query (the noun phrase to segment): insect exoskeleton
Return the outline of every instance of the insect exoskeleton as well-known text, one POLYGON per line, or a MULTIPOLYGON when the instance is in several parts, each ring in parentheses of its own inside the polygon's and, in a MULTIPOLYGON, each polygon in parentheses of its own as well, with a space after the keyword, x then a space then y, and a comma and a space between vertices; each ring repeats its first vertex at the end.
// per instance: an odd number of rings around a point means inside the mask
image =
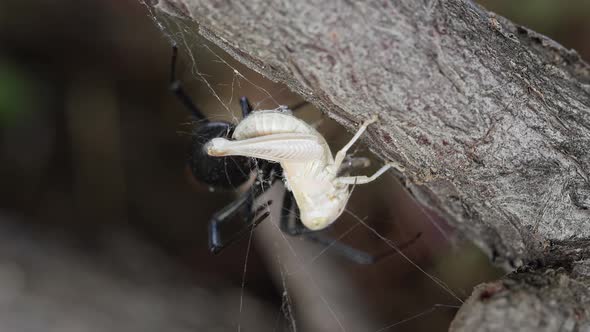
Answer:
POLYGON ((372 177, 337 177, 338 171, 350 146, 357 140, 370 123, 376 122, 376 117, 366 121, 348 144, 333 157, 329 147, 322 135, 310 125, 288 113, 279 109, 254 112, 236 126, 231 140, 223 138, 215 138, 206 145, 207 153, 213 156, 222 156, 237 155, 264 159, 280 163, 288 188, 292 191, 300 211, 301 222, 310 230, 319 230, 327 227, 341 215, 349 198, 349 185, 357 183, 368 183, 386 171, 391 165, 387 164, 372 177))

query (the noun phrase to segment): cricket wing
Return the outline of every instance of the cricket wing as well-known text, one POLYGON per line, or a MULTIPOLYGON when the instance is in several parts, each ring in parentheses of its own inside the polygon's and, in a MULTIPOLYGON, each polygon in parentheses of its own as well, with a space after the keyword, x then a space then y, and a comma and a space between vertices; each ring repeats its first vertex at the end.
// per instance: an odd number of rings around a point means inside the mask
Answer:
POLYGON ((307 162, 322 159, 325 153, 324 148, 317 136, 309 134, 297 133, 284 133, 278 134, 265 135, 247 139, 231 141, 224 138, 214 138, 206 145, 207 153, 212 156, 246 156, 278 162, 307 162))

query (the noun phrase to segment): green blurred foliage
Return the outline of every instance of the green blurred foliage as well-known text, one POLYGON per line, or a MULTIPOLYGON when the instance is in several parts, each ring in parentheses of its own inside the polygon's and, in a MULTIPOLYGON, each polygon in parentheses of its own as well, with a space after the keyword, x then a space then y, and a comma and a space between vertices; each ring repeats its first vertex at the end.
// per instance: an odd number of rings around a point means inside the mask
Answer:
POLYGON ((34 100, 30 98, 35 88, 34 80, 25 72, 18 67, 7 61, 0 59, 0 125, 6 125, 14 122, 33 111, 34 105, 34 100))

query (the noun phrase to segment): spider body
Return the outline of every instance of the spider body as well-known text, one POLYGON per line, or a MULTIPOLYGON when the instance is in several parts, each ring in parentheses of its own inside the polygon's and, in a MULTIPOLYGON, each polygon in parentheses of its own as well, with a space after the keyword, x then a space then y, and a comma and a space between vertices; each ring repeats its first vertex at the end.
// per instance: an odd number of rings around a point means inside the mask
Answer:
POLYGON ((194 178, 203 183, 207 184, 213 188, 227 189, 227 190, 236 188, 248 181, 251 176, 251 170, 253 166, 250 158, 242 157, 238 156, 222 158, 214 158, 208 155, 204 147, 208 142, 215 138, 224 137, 230 137, 235 127, 234 125, 226 122, 212 122, 206 121, 200 123, 192 129, 191 136, 191 149, 188 160, 191 171, 194 178))

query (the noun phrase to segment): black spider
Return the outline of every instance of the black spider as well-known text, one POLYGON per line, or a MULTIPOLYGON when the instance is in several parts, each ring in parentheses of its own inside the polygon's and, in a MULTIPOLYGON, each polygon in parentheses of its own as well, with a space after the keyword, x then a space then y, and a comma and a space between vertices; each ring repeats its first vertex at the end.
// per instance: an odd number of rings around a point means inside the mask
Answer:
MULTIPOLYGON (((264 183, 267 189, 282 179, 282 170, 279 163, 272 163, 265 160, 234 156, 220 157, 209 156, 203 146, 212 139, 218 137, 231 137, 236 124, 222 121, 210 121, 195 105, 182 88, 180 81, 176 79, 176 65, 178 54, 178 47, 173 44, 170 81, 170 89, 191 113, 197 124, 192 130, 192 140, 191 151, 188 161, 194 178, 199 181, 215 188, 226 189, 234 189, 250 181, 254 170, 258 170, 254 184, 235 200, 214 214, 209 222, 209 249, 216 254, 263 221, 269 216, 268 207, 272 204, 272 200, 264 202, 255 208, 258 198, 263 192, 264 183), (234 221, 240 222, 238 229, 226 239, 222 238, 221 229, 224 224, 228 224, 234 221)), ((376 256, 354 248, 340 242, 319 231, 311 231, 304 226, 298 218, 299 212, 293 196, 291 192, 285 192, 280 221, 280 230, 291 236, 303 235, 314 241, 332 248, 338 253, 355 262, 362 264, 368 264, 373 263, 379 259, 391 255, 392 251, 376 256)), ((247 117, 253 110, 247 98, 242 96, 240 103, 243 118, 247 117)), ((290 111, 295 111, 306 104, 305 102, 290 107, 290 111)), ((399 248, 404 247, 415 241, 419 235, 399 248)))

